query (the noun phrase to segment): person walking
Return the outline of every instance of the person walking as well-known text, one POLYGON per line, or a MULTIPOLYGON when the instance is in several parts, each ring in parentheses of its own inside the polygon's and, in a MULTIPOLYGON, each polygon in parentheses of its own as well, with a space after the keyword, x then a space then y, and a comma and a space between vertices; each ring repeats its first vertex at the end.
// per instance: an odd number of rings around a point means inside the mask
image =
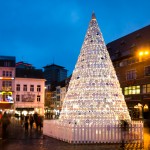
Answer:
POLYGON ((29 119, 30 125, 30 130, 32 130, 33 126, 34 120, 32 115, 31 114, 29 119))
POLYGON ((43 121, 42 116, 39 115, 38 118, 38 124, 40 128, 40 131, 43 126, 43 121))
POLYGON ((25 116, 25 121, 24 125, 25 129, 25 132, 28 132, 28 127, 29 125, 28 120, 28 116, 25 116))
POLYGON ((38 115, 35 111, 34 116, 34 121, 36 125, 36 129, 38 130, 38 125, 39 127, 38 122, 38 115))
POLYGON ((0 126, 1 124, 2 120, 1 122, 2 116, 2 112, 0 110, 0 126))
POLYGON ((10 123, 10 120, 6 112, 3 113, 5 114, 3 114, 1 119, 2 125, 2 137, 5 137, 6 136, 6 132, 7 128, 10 123))

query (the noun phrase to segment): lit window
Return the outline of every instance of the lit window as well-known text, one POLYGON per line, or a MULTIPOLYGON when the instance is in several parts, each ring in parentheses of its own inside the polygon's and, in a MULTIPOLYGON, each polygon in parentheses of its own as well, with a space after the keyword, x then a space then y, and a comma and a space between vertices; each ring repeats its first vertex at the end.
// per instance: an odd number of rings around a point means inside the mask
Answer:
POLYGON ((142 88, 142 92, 143 94, 150 93, 150 84, 145 84, 147 85, 143 85, 142 88))
POLYGON ((129 95, 140 94, 140 86, 131 86, 129 87, 125 87, 124 90, 124 95, 129 95))

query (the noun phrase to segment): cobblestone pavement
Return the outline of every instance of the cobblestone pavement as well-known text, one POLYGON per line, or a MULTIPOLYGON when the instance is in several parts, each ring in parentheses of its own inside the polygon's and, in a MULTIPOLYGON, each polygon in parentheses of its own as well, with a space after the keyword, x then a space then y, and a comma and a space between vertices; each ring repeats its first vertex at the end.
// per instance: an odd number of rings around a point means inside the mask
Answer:
POLYGON ((65 142, 60 141, 46 136, 43 136, 42 131, 38 131, 35 129, 31 130, 33 131, 25 132, 23 127, 20 124, 20 123, 15 120, 16 121, 12 121, 11 125, 10 125, 5 138, 1 139, 0 142, 0 150, 150 150, 150 136, 149 129, 147 128, 144 129, 144 142, 142 143, 130 143, 123 145, 125 144, 99 144, 93 145, 95 144, 83 145, 77 145, 69 144, 65 142))

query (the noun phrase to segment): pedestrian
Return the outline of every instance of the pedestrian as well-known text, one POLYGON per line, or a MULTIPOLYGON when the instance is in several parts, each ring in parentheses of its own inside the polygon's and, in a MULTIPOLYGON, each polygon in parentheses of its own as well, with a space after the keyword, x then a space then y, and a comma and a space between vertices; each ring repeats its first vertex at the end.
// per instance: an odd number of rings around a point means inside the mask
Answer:
POLYGON ((30 130, 32 130, 33 126, 34 120, 32 115, 31 114, 29 119, 30 125, 30 130))
POLYGON ((42 116, 39 115, 38 118, 38 126, 40 127, 40 131, 43 126, 43 121, 42 116))
POLYGON ((25 132, 28 132, 28 125, 29 127, 28 122, 28 116, 25 116, 25 121, 24 125, 25 129, 25 132))
POLYGON ((1 119, 2 125, 2 136, 4 137, 6 135, 6 131, 9 124, 10 124, 10 120, 6 112, 3 113, 5 114, 3 114, 1 119))
POLYGON ((36 125, 36 129, 38 130, 38 115, 35 111, 34 116, 34 121, 36 125))
POLYGON ((2 120, 1 122, 2 116, 2 112, 0 110, 0 126, 1 124, 2 120))
POLYGON ((21 114, 21 125, 24 126, 24 116, 25 115, 21 114))

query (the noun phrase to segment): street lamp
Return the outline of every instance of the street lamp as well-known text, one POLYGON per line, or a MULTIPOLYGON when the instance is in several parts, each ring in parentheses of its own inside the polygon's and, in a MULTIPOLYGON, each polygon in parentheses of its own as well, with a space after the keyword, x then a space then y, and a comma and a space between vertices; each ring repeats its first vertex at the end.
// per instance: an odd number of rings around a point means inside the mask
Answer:
POLYGON ((146 50, 142 50, 138 51, 139 61, 143 61, 142 60, 143 57, 147 57, 149 54, 150 53, 149 50, 145 49, 146 50))

